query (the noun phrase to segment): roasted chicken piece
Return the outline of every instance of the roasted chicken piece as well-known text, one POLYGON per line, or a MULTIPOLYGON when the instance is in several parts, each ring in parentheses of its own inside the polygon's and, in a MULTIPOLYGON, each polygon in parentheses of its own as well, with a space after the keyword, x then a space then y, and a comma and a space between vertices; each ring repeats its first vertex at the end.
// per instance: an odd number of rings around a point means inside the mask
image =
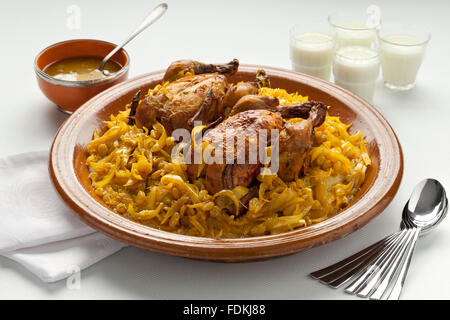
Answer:
POLYGON ((259 69, 254 80, 255 81, 242 82, 232 86, 228 91, 224 98, 223 105, 224 116, 229 116, 232 109, 241 98, 248 95, 256 95, 260 87, 266 86, 270 86, 270 79, 263 69, 259 69))
POLYGON ((150 128, 157 119, 165 128, 168 134, 178 128, 192 129, 195 121, 200 121, 205 125, 217 122, 224 118, 239 99, 246 95, 257 94, 259 86, 268 83, 268 78, 262 70, 258 72, 255 81, 240 83, 230 88, 226 77, 235 73, 238 67, 238 62, 235 58, 231 63, 220 65, 205 64, 195 61, 187 60, 177 61, 171 64, 167 70, 164 79, 172 81, 165 85, 159 90, 144 98, 135 111, 131 110, 130 114, 134 115, 134 121, 138 127, 145 127, 150 128))
MULTIPOLYGON (((265 145, 270 146, 271 142, 270 129, 278 129, 279 139, 279 162, 278 175, 285 181, 291 181, 298 177, 304 166, 308 152, 312 146, 314 135, 314 127, 321 125, 325 119, 327 107, 322 103, 311 101, 300 104, 287 106, 278 106, 278 99, 261 96, 247 96, 241 98, 233 108, 229 117, 205 134, 203 140, 208 142, 214 150, 212 154, 216 157, 216 152, 221 152, 221 161, 209 164, 202 170, 199 164, 189 164, 187 171, 190 178, 195 179, 200 175, 204 175, 206 188, 212 194, 225 189, 232 189, 237 186, 248 187, 252 185, 260 171, 263 159, 259 159, 260 150, 255 151, 252 147, 259 146, 259 139, 266 139, 265 145), (286 122, 282 118, 300 118, 305 120, 286 122), (244 147, 237 145, 240 138, 245 140, 244 147), (250 108, 252 100, 254 109, 250 108), (248 161, 252 158, 257 161, 248 161), (261 135, 265 130, 265 135, 261 135), (241 159, 245 159, 243 164, 241 159)), ((193 157, 190 153, 187 157, 193 157)))
POLYGON ((207 64, 200 62, 192 60, 180 60, 172 62, 166 71, 162 81, 173 81, 183 77, 188 74, 194 75, 201 74, 212 73, 216 73, 223 74, 229 76, 233 75, 237 70, 239 66, 239 62, 237 59, 233 59, 233 60, 226 64, 207 64))
POLYGON ((314 137, 314 128, 319 126, 324 122, 327 111, 327 107, 323 103, 314 101, 308 101, 291 107, 287 106, 282 106, 279 110, 280 114, 286 118, 307 118, 303 121, 285 122, 283 130, 280 133, 279 142, 280 146, 279 157, 279 165, 278 176, 285 181, 292 181, 298 178, 305 170, 309 163, 306 162, 308 154, 313 145, 314 137))
POLYGON ((250 95, 243 96, 231 109, 229 116, 232 116, 238 113, 249 110, 254 110, 261 109, 280 113, 283 118, 307 118, 313 105, 321 102, 310 101, 294 105, 279 105, 279 101, 277 98, 261 95, 256 95, 248 94, 250 95))
POLYGON ((157 119, 165 128, 168 134, 178 128, 192 129, 193 119, 208 123, 214 121, 222 114, 222 101, 229 87, 225 76, 217 73, 206 73, 208 74, 193 75, 185 76, 164 86, 162 89, 144 98, 137 108, 135 119, 137 126, 151 128, 157 119))

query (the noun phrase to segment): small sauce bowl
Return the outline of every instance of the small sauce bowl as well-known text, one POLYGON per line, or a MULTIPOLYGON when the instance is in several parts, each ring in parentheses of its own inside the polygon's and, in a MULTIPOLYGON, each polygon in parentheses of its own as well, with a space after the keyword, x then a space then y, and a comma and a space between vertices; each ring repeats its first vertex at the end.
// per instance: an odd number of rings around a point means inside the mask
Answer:
POLYGON ((123 49, 120 50, 110 59, 120 65, 121 69, 117 72, 99 79, 82 81, 73 81, 58 79, 47 74, 44 71, 47 66, 61 60, 76 57, 93 56, 103 58, 116 47, 116 45, 105 41, 90 39, 78 39, 59 42, 46 48, 37 55, 34 63, 34 67, 39 87, 46 97, 53 102, 63 111, 70 114, 95 95, 116 84, 124 81, 128 78, 129 64, 129 54, 123 49))

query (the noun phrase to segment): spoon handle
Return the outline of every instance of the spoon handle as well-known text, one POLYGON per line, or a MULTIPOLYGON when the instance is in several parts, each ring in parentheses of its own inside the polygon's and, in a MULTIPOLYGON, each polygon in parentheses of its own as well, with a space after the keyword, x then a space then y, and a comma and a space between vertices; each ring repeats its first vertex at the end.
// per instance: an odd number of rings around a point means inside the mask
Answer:
POLYGON ((391 251, 387 257, 381 264, 377 265, 377 270, 365 284, 365 285, 356 292, 358 296, 362 297, 366 297, 379 287, 380 284, 385 277, 388 272, 391 265, 396 263, 396 260, 400 258, 404 249, 408 246, 407 245, 412 237, 413 232, 409 230, 408 231, 404 230, 405 234, 404 238, 396 248, 391 251))
POLYGON ((394 279, 397 272, 402 265, 402 261, 404 260, 405 254, 413 241, 416 232, 415 228, 410 231, 410 235, 405 241, 401 249, 397 254, 394 259, 389 265, 383 277, 381 277, 380 282, 377 286, 376 285, 370 294, 370 299, 375 299, 380 300, 385 294, 388 290, 389 284, 391 284, 393 279, 394 279))
POLYGON ((403 239, 406 237, 407 233, 403 231, 399 237, 394 240, 388 247, 384 249, 383 253, 374 261, 367 265, 364 270, 350 285, 346 287, 345 292, 352 294, 356 293, 362 289, 365 285, 380 269, 380 265, 384 263, 391 255, 393 251, 396 251, 398 247, 402 244, 403 239))
POLYGON ((407 274, 413 254, 415 247, 420 231, 421 228, 416 228, 413 238, 409 246, 409 248, 407 252, 405 260, 404 259, 403 264, 393 287, 392 290, 387 298, 389 300, 398 300, 400 296, 407 274))
POLYGON ((133 39, 140 33, 160 18, 164 14, 168 7, 167 3, 161 3, 153 9, 136 29, 133 33, 131 33, 127 39, 108 54, 102 61, 98 69, 101 71, 103 70, 104 66, 109 59, 123 47, 133 39))
POLYGON ((355 258, 346 264, 341 267, 336 269, 322 277, 318 278, 320 282, 324 283, 333 288, 337 288, 351 279, 355 275, 365 268, 366 265, 378 257, 383 251, 391 243, 399 236, 399 232, 388 237, 377 243, 375 247, 371 246, 371 250, 367 251, 359 252, 357 255, 351 256, 355 258))
POLYGON ((385 243, 390 241, 400 233, 398 232, 393 234, 362 250, 345 259, 325 268, 318 270, 314 272, 310 273, 310 276, 316 279, 321 279, 330 274, 334 273, 339 270, 347 266, 356 260, 358 260, 366 256, 385 244, 385 243))

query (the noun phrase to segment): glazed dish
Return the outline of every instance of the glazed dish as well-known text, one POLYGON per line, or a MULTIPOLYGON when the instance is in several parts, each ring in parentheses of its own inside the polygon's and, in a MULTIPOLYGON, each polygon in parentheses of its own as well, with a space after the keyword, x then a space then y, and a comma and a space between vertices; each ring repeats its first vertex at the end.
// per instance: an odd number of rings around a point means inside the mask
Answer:
POLYGON ((166 71, 162 81, 140 97, 139 91, 123 111, 111 115, 103 130, 96 130, 91 141, 85 146, 88 154, 86 161, 95 194, 114 212, 139 223, 166 231, 193 236, 217 238, 236 238, 276 234, 310 226, 333 216, 349 205, 365 180, 366 173, 371 163, 362 132, 348 133, 352 123, 343 123, 339 117, 327 114, 327 107, 324 103, 310 99, 298 92, 288 92, 282 88, 271 88, 269 76, 261 69, 256 72, 254 80, 233 83, 228 80, 238 71, 238 60, 222 65, 211 65, 189 60, 173 62, 166 71), (182 139, 176 133, 179 128, 188 132, 182 139), (200 157, 193 162, 196 150, 200 157))
POLYGON ((129 54, 123 49, 116 53, 107 63, 105 72, 101 72, 96 70, 100 64, 101 60, 112 50, 117 46, 115 44, 99 40, 89 39, 75 39, 56 43, 42 50, 36 57, 34 67, 39 87, 43 93, 47 98, 58 106, 61 111, 68 113, 72 113, 84 103, 96 95, 108 88, 127 79, 129 68, 129 54))
POLYGON ((87 161, 89 154, 86 147, 93 139, 93 133, 97 130, 99 135, 103 135, 108 129, 107 121, 111 121, 111 115, 118 117, 123 112, 140 89, 141 93, 139 100, 144 100, 145 95, 163 82, 165 71, 156 71, 119 84, 93 97, 66 120, 55 137, 50 154, 49 172, 56 189, 63 200, 82 221, 97 230, 111 237, 134 246, 154 251, 186 257, 220 261, 249 261, 290 254, 330 242, 343 237, 362 227, 382 211, 390 203, 399 187, 403 170, 403 160, 401 148, 394 132, 388 123, 378 111, 365 101, 351 93, 333 84, 311 76, 291 71, 265 66, 240 65, 238 72, 226 78, 229 84, 252 82, 259 69, 264 69, 270 77, 271 88, 282 88, 289 93, 299 92, 304 97, 308 96, 310 100, 321 101, 328 107, 329 117, 339 117, 340 121, 347 125, 352 124, 346 131, 352 136, 363 131, 365 146, 371 162, 366 171, 364 181, 347 206, 335 214, 320 222, 281 233, 232 238, 217 238, 192 236, 148 226, 117 213, 97 194, 93 185, 87 161))

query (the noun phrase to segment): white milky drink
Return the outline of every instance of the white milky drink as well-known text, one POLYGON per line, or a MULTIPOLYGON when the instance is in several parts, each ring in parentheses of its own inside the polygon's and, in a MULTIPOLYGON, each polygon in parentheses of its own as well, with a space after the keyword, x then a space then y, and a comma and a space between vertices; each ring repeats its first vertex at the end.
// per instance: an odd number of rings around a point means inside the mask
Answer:
POLYGON ((334 49, 333 39, 330 35, 318 32, 311 32, 296 34, 291 31, 290 48, 290 56, 292 63, 292 68, 296 71, 301 72, 321 78, 326 80, 330 79, 333 56, 333 47, 334 49))
POLYGON ((333 70, 335 81, 336 84, 354 93, 369 102, 372 102, 375 88, 375 83, 379 74, 379 57, 377 51, 364 46, 349 46, 338 49, 334 57, 333 70))
POLYGON ((371 47, 375 44, 376 40, 376 30, 368 27, 361 23, 343 23, 335 27, 335 36, 336 46, 339 48, 346 46, 362 46, 371 47))
POLYGON ((362 46, 374 49, 377 47, 377 31, 381 25, 380 15, 371 15, 367 12, 363 12, 356 10, 351 11, 340 11, 333 13, 328 16, 328 21, 335 39, 337 49, 349 46, 362 46))
POLYGON ((415 83, 418 71, 421 65, 425 51, 425 45, 420 41, 412 36, 404 35, 391 35, 383 38, 380 42, 380 55, 383 77, 386 85, 394 89, 409 89, 413 87, 415 83))

